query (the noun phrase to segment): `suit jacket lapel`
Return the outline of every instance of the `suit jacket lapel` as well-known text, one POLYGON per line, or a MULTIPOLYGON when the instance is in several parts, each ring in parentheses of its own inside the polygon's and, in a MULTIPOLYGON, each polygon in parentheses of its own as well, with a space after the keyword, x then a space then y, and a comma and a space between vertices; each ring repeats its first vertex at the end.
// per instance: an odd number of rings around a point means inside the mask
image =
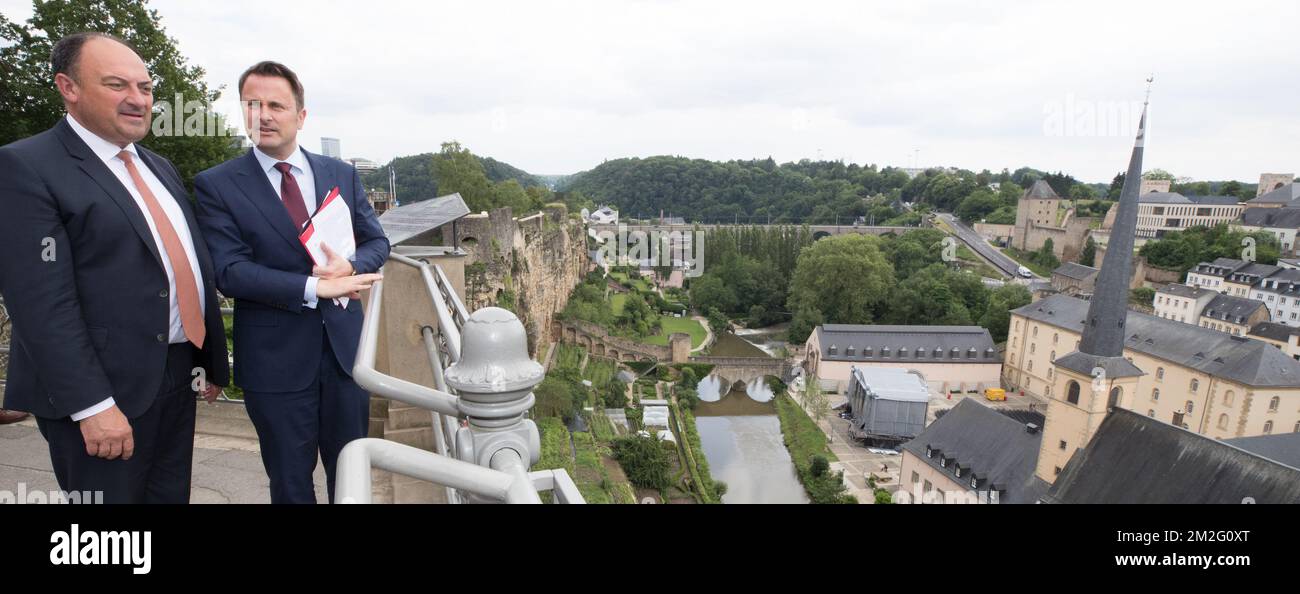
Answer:
POLYGON ((253 153, 251 149, 244 158, 244 162, 238 174, 242 179, 237 185, 285 241, 296 251, 307 254, 298 237, 298 233, 288 212, 253 153))
POLYGON ((205 242, 201 238, 189 196, 180 180, 174 177, 170 168, 166 167, 159 161, 159 157, 141 147, 137 146, 141 159, 168 191, 177 203, 186 220, 204 280, 205 285, 213 279, 210 263, 210 259, 205 242))
POLYGON ((159 267, 163 267, 160 253, 141 209, 121 182, 78 136, 66 121, 61 119, 56 126, 60 138, 71 156, 80 161, 79 166, 119 207, 140 239, 152 254, 159 267))

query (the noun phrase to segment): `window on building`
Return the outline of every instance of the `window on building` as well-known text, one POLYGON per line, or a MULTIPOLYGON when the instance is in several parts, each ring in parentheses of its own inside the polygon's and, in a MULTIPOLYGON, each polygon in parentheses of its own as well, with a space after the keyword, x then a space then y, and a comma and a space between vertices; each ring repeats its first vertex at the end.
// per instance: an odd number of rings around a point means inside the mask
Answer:
POLYGON ((1031 343, 1030 349, 1030 353, 1032 354, 1035 353, 1036 349, 1036 343, 1031 343))
POLYGON ((1271 412, 1277 412, 1279 408, 1280 404, 1280 396, 1274 396, 1270 401, 1268 410, 1271 412))
POLYGON ((1154 418, 1155 416, 1155 412, 1153 409, 1149 409, 1147 415, 1149 417, 1154 418))
POLYGON ((1157 381, 1162 381, 1164 376, 1164 371, 1163 367, 1158 367, 1156 373, 1156 377, 1157 381))
POLYGON ((1151 399, 1154 401, 1158 401, 1159 399, 1160 392, 1158 388, 1154 388, 1152 391, 1151 399))
POLYGON ((1109 394, 1107 407, 1112 409, 1117 407, 1122 396, 1122 389, 1119 387, 1113 387, 1109 394))
POLYGON ((1196 393, 1199 387, 1199 381, 1195 378, 1190 381, 1189 389, 1192 393, 1196 393))
POLYGON ((1059 475, 1062 469, 1058 466, 1054 467, 1054 475, 1059 475))
POLYGON ((1192 414, 1194 406, 1193 402, 1189 399, 1185 404, 1184 410, 1188 415, 1192 414))
POLYGON ((1220 414, 1218 421, 1218 428, 1223 430, 1227 429, 1229 422, 1229 418, 1227 414, 1220 414))
POLYGON ((1053 340, 1052 342, 1054 345, 1058 343, 1059 335, 1058 333, 1054 333, 1053 336, 1053 340))
POLYGON ((911 474, 911 482, 914 483, 919 483, 920 481, 920 477, 918 472, 914 470, 911 474))
POLYGON ((1235 399, 1235 394, 1233 390, 1229 390, 1225 392, 1223 399, 1223 404, 1226 406, 1231 406, 1235 399))
POLYGON ((1067 442, 1064 440, 1060 440, 1059 443, 1059 449, 1063 451, 1067 449, 1067 442))
POLYGON ((1273 425, 1273 421, 1267 421, 1264 425, 1263 430, 1263 434, 1268 435, 1272 433, 1273 425))
POLYGON ((1034 328, 1033 326, 1032 335, 1034 337, 1036 337, 1038 332, 1038 328, 1036 325, 1034 328))
POLYGON ((1035 363, 1031 360, 1032 361, 1029 361, 1027 369, 1032 372, 1033 370, 1033 363, 1035 363))
POLYGON ((1080 385, 1077 381, 1071 380, 1067 387, 1067 401, 1071 404, 1079 404, 1080 385))

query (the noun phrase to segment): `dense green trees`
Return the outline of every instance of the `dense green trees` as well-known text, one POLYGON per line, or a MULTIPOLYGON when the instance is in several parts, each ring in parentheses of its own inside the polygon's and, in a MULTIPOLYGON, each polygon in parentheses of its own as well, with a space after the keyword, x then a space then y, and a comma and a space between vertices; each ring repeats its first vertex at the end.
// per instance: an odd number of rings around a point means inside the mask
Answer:
MULTIPOLYGON (((363 183, 367 188, 389 190, 389 169, 393 170, 394 184, 400 203, 407 204, 433 198, 451 193, 440 191, 434 167, 443 159, 447 149, 445 144, 441 153, 426 153, 395 158, 385 166, 363 175, 363 183)), ((556 199, 541 179, 506 163, 488 157, 473 155, 481 167, 488 182, 492 184, 513 181, 537 204, 542 204, 556 199)), ((511 187, 507 192, 515 193, 514 200, 518 200, 516 191, 511 187)), ((575 212, 588 204, 581 204, 572 210, 575 212)), ((455 155, 463 160, 463 155, 455 155)), ((461 167, 469 167, 462 163, 461 167)))
POLYGON ((666 489, 672 484, 668 473, 671 465, 665 448, 658 438, 632 435, 615 440, 612 445, 613 454, 626 473, 630 482, 639 487, 658 490, 666 489))
POLYGON ((823 239, 802 251, 790 288, 789 307, 793 315, 788 337, 795 343, 804 341, 817 325, 827 323, 927 325, 980 325, 988 328, 997 341, 1005 340, 1009 318, 1007 311, 1029 303, 1029 292, 1019 285, 1010 285, 991 292, 977 275, 956 270, 942 260, 944 233, 931 229, 919 229, 897 237, 846 235, 823 239))
POLYGON ((793 312, 815 308, 823 313, 826 323, 873 323, 882 311, 896 282, 893 268, 881 248, 882 240, 878 237, 852 234, 826 238, 801 251, 791 284, 788 305, 793 312))
POLYGON ((702 231, 704 246, 704 274, 690 282, 691 304, 698 312, 706 314, 714 309, 735 318, 748 318, 752 325, 766 325, 788 319, 786 312, 787 290, 800 250, 813 242, 811 232, 805 227, 761 227, 727 228, 702 231))
POLYGON ((49 129, 64 115, 62 100, 54 85, 49 58, 54 42, 69 34, 84 31, 95 31, 115 35, 134 46, 154 77, 155 120, 151 134, 140 143, 173 161, 187 186, 198 172, 232 158, 239 153, 236 133, 224 120, 207 110, 207 105, 220 97, 221 89, 210 89, 204 81, 205 69, 190 64, 180 51, 176 40, 167 36, 157 11, 149 9, 142 0, 54 0, 33 3, 33 15, 26 24, 14 23, 0 15, 0 59, 3 84, 0 91, 0 146, 49 129), (184 126, 185 135, 159 118, 174 120, 176 112, 157 113, 165 105, 184 110, 187 105, 174 106, 178 93, 185 103, 194 102, 199 111, 179 111, 182 121, 200 123, 197 129, 184 126))
POLYGON ((1248 259, 1269 264, 1275 264, 1279 255, 1279 244, 1272 234, 1263 231, 1251 233, 1231 229, 1226 225, 1219 225, 1213 228, 1198 227, 1172 232, 1157 240, 1149 241, 1138 251, 1153 265, 1185 272, 1200 262, 1222 257, 1238 259, 1248 259), (1250 246, 1244 244, 1247 237, 1253 238, 1253 254, 1244 253, 1250 246))
POLYGON ((658 156, 610 160, 591 170, 561 179, 557 190, 576 190, 599 201, 617 205, 627 217, 656 217, 661 211, 697 222, 848 224, 860 215, 877 224, 915 225, 921 216, 905 212, 897 206, 903 201, 943 211, 955 211, 980 190, 975 202, 965 207, 969 221, 1015 204, 1026 186, 1044 178, 1063 196, 1077 194, 1088 196, 1098 191, 1063 173, 1046 173, 1026 167, 999 174, 950 169, 930 169, 911 178, 899 169, 821 161, 802 161, 777 165, 773 160, 715 162, 681 157, 658 156), (987 185, 995 182, 1002 185, 998 193, 987 191, 987 185))

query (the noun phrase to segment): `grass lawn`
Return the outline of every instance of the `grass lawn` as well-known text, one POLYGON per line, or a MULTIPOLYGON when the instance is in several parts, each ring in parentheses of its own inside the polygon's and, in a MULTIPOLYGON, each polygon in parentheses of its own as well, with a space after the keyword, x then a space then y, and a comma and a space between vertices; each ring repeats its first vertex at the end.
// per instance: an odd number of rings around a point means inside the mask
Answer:
POLYGON ((616 317, 622 314, 627 298, 627 294, 623 293, 613 293, 610 297, 611 310, 616 317))
POLYGON ((1014 248, 1009 247, 1001 250, 1007 255, 1039 276, 1043 277, 1050 278, 1053 271, 1053 269, 1045 267, 1033 262, 1028 259, 1028 253, 1014 248))
POLYGON ((702 344, 707 335, 706 329, 696 320, 689 318, 680 318, 661 316, 660 321, 661 333, 644 338, 643 343, 665 346, 668 344, 668 337, 674 332, 684 332, 690 334, 692 349, 702 344))
POLYGON ((964 244, 957 247, 957 256, 963 269, 971 270, 984 277, 998 279, 1004 275, 987 263, 964 244))

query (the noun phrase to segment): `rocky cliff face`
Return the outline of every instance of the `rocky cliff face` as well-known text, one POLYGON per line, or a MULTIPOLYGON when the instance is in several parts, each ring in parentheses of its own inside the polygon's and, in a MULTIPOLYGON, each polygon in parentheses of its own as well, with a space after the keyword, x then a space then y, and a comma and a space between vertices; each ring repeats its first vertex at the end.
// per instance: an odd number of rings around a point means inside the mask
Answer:
POLYGON ((455 233, 460 246, 469 254, 466 264, 466 304, 471 310, 487 306, 502 306, 515 312, 522 320, 528 333, 530 353, 538 357, 539 347, 559 338, 551 335, 553 316, 565 308, 570 293, 591 267, 583 223, 570 220, 563 205, 551 205, 541 212, 524 218, 514 218, 509 208, 496 209, 486 214, 469 215, 457 221, 455 233))

